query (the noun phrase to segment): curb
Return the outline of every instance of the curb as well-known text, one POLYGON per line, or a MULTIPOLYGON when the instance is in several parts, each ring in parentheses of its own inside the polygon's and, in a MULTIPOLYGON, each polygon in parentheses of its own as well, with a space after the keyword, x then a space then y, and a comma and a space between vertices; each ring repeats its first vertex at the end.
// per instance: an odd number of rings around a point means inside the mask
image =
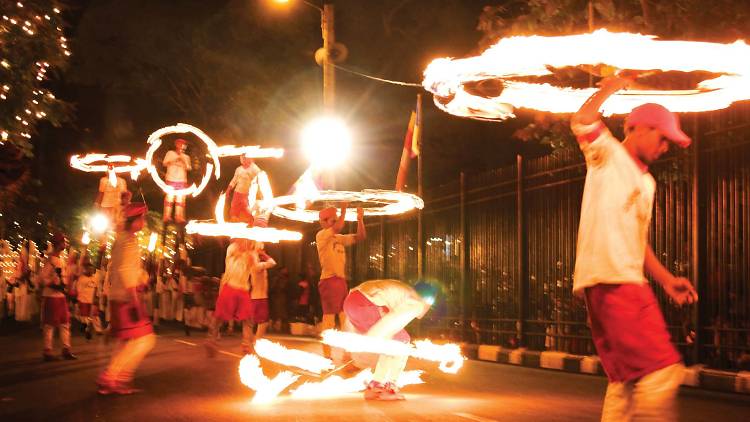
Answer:
MULTIPOLYGON (((584 356, 552 351, 534 351, 523 348, 515 349, 509 349, 494 345, 483 345, 463 344, 462 349, 468 359, 508 364, 533 368, 557 370, 566 372, 605 376, 604 371, 597 356, 584 356)), ((731 372, 706 368, 699 364, 685 368, 683 385, 707 390, 745 394, 750 394, 750 371, 731 372)))

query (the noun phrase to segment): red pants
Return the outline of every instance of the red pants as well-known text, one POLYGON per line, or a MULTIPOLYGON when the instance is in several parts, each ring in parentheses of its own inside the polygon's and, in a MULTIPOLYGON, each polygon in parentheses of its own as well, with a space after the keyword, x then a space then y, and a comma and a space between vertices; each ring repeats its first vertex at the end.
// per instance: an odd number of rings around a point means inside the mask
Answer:
POLYGON ((70 319, 67 302, 65 297, 43 297, 43 324, 46 325, 58 326, 64 324, 69 324, 70 319))
MULTIPOLYGON (((363 294, 357 290, 353 290, 346 298, 343 307, 349 321, 360 334, 366 334, 374 324, 380 320, 382 315, 388 313, 388 309, 374 304, 363 294)), ((393 336, 393 339, 407 343, 410 343, 410 335, 403 329, 393 336)))
POLYGON ((251 299, 252 316, 251 317, 253 323, 258 324, 264 323, 269 321, 269 302, 268 298, 264 298, 260 299, 251 299))
POLYGON ((592 337, 602 364, 610 382, 627 382, 681 361, 681 357, 672 343, 657 301, 649 285, 633 284, 599 284, 585 290, 586 302, 591 322, 592 337))
POLYGON ((226 321, 234 320, 239 321, 244 321, 252 318, 252 309, 250 295, 247 290, 239 289, 224 285, 219 292, 219 296, 216 302, 216 308, 214 313, 214 317, 221 320, 226 321))
POLYGON ((126 340, 139 338, 153 333, 153 329, 150 321, 146 315, 145 309, 140 303, 111 301, 110 304, 112 332, 114 336, 120 339, 126 340))
POLYGON ((336 314, 343 311, 343 305, 348 293, 347 281, 343 278, 334 276, 326 279, 321 279, 319 283, 319 290, 323 314, 336 314))

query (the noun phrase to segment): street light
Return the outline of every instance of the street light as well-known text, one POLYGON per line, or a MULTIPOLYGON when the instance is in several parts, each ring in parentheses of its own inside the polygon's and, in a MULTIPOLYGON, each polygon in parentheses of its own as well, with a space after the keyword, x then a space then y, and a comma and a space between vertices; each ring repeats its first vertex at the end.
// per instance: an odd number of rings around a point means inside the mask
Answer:
MULTIPOLYGON (((348 54, 346 47, 342 44, 335 41, 334 22, 334 8, 333 4, 325 3, 321 7, 309 2, 305 0, 297 0, 302 3, 319 11, 321 15, 321 27, 323 47, 317 50, 315 54, 315 60, 323 69, 323 103, 325 112, 332 112, 335 104, 335 63, 343 62, 348 54)), ((273 0, 278 4, 287 4, 290 0, 273 0)))
POLYGON ((343 163, 348 158, 351 145, 351 134, 345 123, 340 119, 333 117, 326 116, 317 119, 308 124, 302 131, 301 136, 302 149, 310 162, 312 167, 319 169, 332 169, 343 163))

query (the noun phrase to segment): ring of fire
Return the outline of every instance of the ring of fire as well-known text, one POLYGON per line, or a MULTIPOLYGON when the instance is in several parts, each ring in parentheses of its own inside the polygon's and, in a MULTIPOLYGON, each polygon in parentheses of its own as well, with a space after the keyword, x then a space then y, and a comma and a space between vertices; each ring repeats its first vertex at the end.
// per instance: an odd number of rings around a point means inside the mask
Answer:
MULTIPOLYGON (((421 198, 413 194, 397 191, 368 189, 360 192, 348 191, 320 191, 305 200, 312 202, 357 202, 376 203, 378 206, 364 207, 365 216, 376 216, 397 215, 405 213, 415 209, 422 209, 425 205, 421 198)), ((318 221, 318 210, 296 209, 285 208, 285 206, 297 204, 300 198, 293 194, 274 198, 273 215, 287 219, 304 222, 313 222, 318 221)), ((357 221, 356 209, 349 208, 345 217, 346 221, 357 221)))
POLYGON ((627 33, 612 33, 605 30, 599 30, 592 33, 560 37, 524 36, 504 38, 478 56, 461 59, 442 58, 434 60, 424 71, 423 87, 434 94, 434 103, 449 114, 486 120, 500 120, 512 117, 514 108, 523 108, 556 113, 569 113, 577 110, 597 88, 580 89, 556 87, 546 83, 532 83, 510 80, 514 78, 552 75, 550 68, 605 65, 620 69, 647 71, 707 72, 719 74, 716 78, 701 81, 694 89, 680 90, 627 90, 614 95, 603 105, 603 115, 626 114, 636 106, 649 102, 658 103, 675 112, 697 112, 726 108, 734 102, 750 98, 750 46, 742 41, 726 44, 683 41, 661 41, 652 36, 627 33), (485 81, 501 80, 502 92, 498 95, 475 95, 466 85, 485 81))
POLYGON ((206 186, 213 172, 215 173, 215 177, 218 181, 220 175, 219 148, 211 138, 198 128, 184 123, 177 124, 159 129, 150 135, 147 142, 150 146, 146 154, 146 158, 147 168, 154 181, 165 193, 178 196, 184 196, 191 195, 195 197, 201 193, 206 186), (213 163, 207 163, 204 174, 199 185, 193 184, 186 188, 180 189, 176 189, 171 186, 167 185, 158 173, 153 163, 153 158, 154 154, 162 144, 161 136, 169 134, 177 134, 179 133, 189 133, 193 134, 205 143, 213 163))

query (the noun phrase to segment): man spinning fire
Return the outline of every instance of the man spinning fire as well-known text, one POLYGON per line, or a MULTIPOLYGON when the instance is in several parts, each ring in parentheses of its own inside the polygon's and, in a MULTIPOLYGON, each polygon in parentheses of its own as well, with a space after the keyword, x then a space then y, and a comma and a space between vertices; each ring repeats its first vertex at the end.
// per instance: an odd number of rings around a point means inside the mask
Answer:
MULTIPOLYGON (((410 336, 404 329, 414 318, 421 319, 427 312, 435 301, 437 289, 434 285, 424 282, 419 282, 413 287, 400 281, 391 279, 367 281, 352 289, 344 301, 343 308, 351 327, 358 333, 377 338, 398 340, 406 343, 410 343, 410 336)), ((395 383, 405 368, 408 356, 397 356, 379 355, 372 381, 368 384, 364 394, 365 400, 378 400, 385 401, 404 400, 404 397, 395 383)))
MULTIPOLYGON (((190 156, 185 153, 187 141, 183 139, 177 139, 175 142, 175 149, 168 151, 163 160, 163 164, 166 168, 166 184, 176 189, 183 189, 188 187, 187 172, 191 170, 190 156)), ((172 210, 174 205, 174 221, 179 224, 185 223, 185 196, 181 195, 167 194, 165 197, 163 215, 164 222, 168 222, 172 221, 172 210)))
POLYGON ((231 202, 229 214, 231 220, 237 220, 244 210, 251 208, 250 199, 255 202, 257 190, 256 178, 261 171, 252 158, 247 157, 243 155, 240 159, 241 165, 237 167, 228 187, 228 194, 231 198, 231 202), (252 199, 251 196, 251 189, 252 191, 252 199))

